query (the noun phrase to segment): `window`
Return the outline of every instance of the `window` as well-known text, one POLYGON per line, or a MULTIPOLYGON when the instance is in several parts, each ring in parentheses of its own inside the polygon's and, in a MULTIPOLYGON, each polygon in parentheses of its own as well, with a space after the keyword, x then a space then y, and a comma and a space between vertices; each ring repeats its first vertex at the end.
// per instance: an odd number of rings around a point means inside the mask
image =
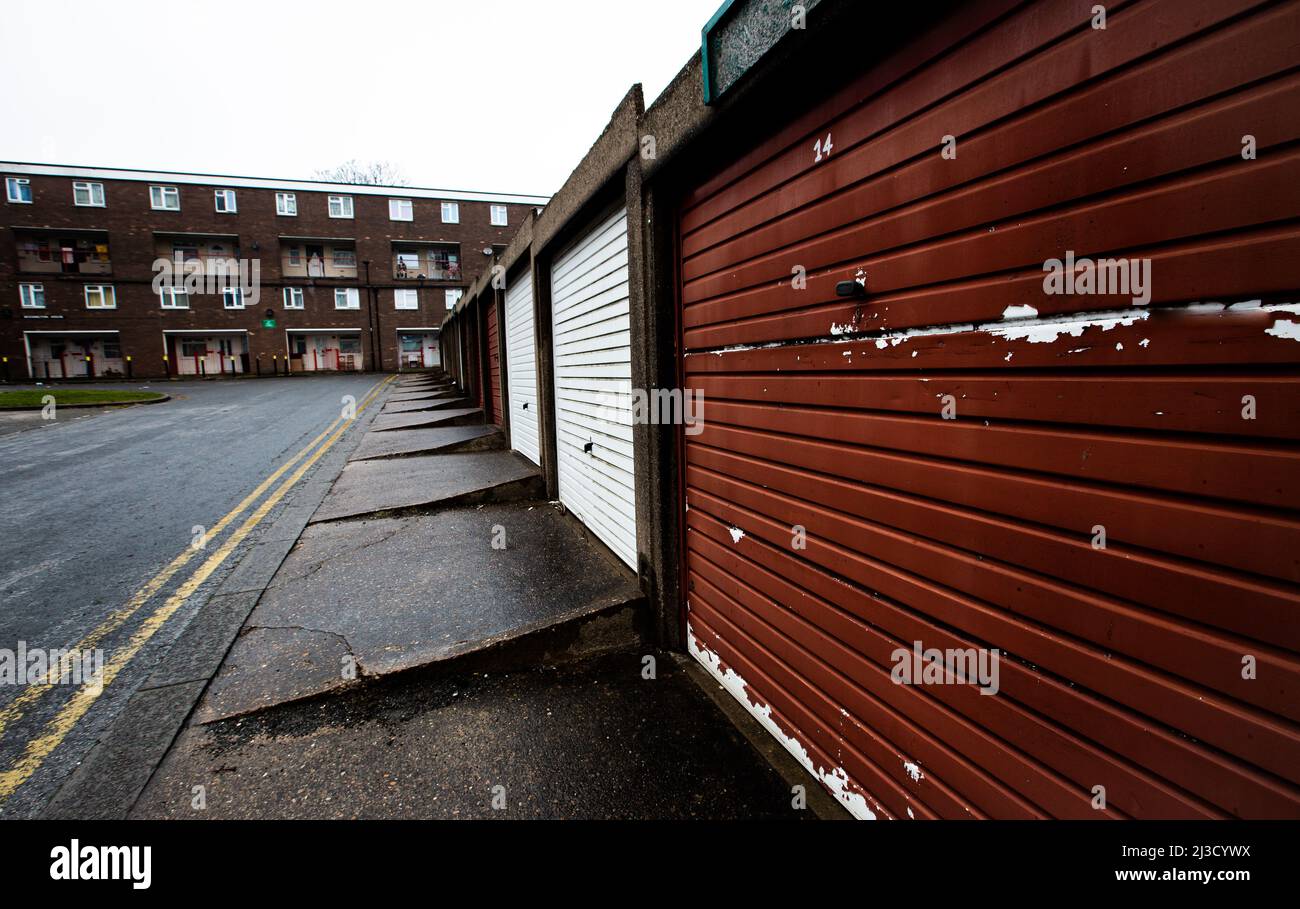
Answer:
POLYGON ((189 309, 189 298, 184 286, 174 286, 172 287, 159 287, 161 309, 189 309))
POLYGON ((508 217, 507 206, 503 205, 492 205, 490 208, 490 216, 491 224, 495 226, 508 226, 508 217))
POLYGON ((6 182, 6 190, 8 202, 30 204, 32 200, 32 193, 29 179, 25 178, 7 177, 6 182))
POLYGON ((354 249, 335 248, 333 251, 334 265, 341 268, 356 268, 356 254, 354 249))
POLYGON ((460 300, 463 294, 463 290, 458 288, 450 288, 445 290, 445 297, 446 307, 449 311, 454 308, 460 300))
POLYGON ((344 218, 349 219, 353 218, 353 200, 351 196, 328 196, 328 203, 329 216, 332 218, 344 218))
POLYGON ((237 211, 236 198, 236 191, 228 189, 221 189, 214 192, 215 198, 215 211, 222 213, 234 213, 237 211))
POLYGON ((288 247, 288 261, 290 265, 295 266, 301 265, 301 249, 297 245, 288 247))
POLYGON ((103 359, 121 359, 122 355, 120 342, 106 339, 102 343, 103 359))
POLYGON ((181 354, 185 357, 204 357, 208 354, 206 339, 181 338, 181 354))
POLYGON ((242 291, 238 288, 225 288, 222 292, 224 308, 230 310, 244 309, 244 303, 242 295, 242 291))
POLYGON ((395 308, 399 310, 415 310, 419 308, 418 291, 414 289, 398 289, 394 291, 395 303, 395 308))
POLYGON ((339 352, 345 354, 357 354, 361 352, 360 339, 354 336, 343 336, 339 338, 339 352))
POLYGON ((413 204, 411 200, 405 199, 389 199, 390 220, 397 221, 413 221, 413 204))
POLYGON ((276 211, 278 215, 291 216, 297 216, 296 197, 295 193, 276 192, 276 211))
POLYGON ((283 292, 284 309, 289 310, 301 310, 305 309, 303 289, 298 287, 284 287, 283 292))
POLYGON ((116 309, 115 292, 113 286, 107 285, 85 285, 85 301, 87 309, 116 309))
POLYGON ((104 188, 102 183, 77 181, 73 183, 74 195, 74 202, 75 206, 92 207, 105 207, 105 201, 104 188))
POLYGON ((155 210, 180 210, 179 189, 174 186, 150 186, 151 208, 155 210))
POLYGON ((43 284, 19 284, 21 307, 29 309, 45 309, 45 296, 43 284))
POLYGON ((350 309, 354 310, 359 309, 359 290, 356 288, 335 288, 335 308, 342 310, 350 309))
POLYGON ((442 223, 459 223, 459 210, 458 203, 452 202, 443 202, 441 205, 441 219, 442 223))

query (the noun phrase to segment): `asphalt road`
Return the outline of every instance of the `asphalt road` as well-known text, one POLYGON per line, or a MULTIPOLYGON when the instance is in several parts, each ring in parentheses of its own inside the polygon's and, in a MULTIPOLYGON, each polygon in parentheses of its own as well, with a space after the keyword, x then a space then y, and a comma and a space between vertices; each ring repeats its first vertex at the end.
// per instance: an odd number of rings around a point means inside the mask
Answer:
MULTIPOLYGON (((299 378, 156 384, 174 398, 162 404, 92 412, 65 410, 58 418, 0 436, 0 650, 67 648, 104 622, 165 566, 190 547, 196 527, 211 528, 264 480, 340 416, 346 394, 360 402, 380 377, 361 374, 299 378)), ((256 538, 256 532, 161 627, 17 790, 6 799, 0 791, 0 818, 32 816, 39 812, 218 582, 256 538)), ((64 717, 75 687, 57 686, 33 701, 21 700, 22 685, 0 683, 0 780, 31 755, 32 741, 46 739, 64 717)), ((140 630, 142 621, 205 560, 197 556, 135 614, 102 640, 106 661, 140 630)), ((330 458, 317 463, 303 481, 340 465, 330 458)), ((217 548, 232 528, 207 543, 205 554, 217 548)), ((354 443, 355 426, 339 443, 354 443)))

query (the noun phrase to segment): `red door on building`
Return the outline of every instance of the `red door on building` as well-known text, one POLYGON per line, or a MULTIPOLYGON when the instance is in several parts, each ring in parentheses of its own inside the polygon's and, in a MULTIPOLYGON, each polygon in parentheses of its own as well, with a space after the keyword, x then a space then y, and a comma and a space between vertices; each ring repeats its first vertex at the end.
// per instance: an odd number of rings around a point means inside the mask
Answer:
POLYGON ((502 424, 501 358, 497 306, 494 295, 487 300, 486 330, 488 353, 488 368, 487 375, 489 390, 490 413, 489 418, 490 422, 498 426, 502 424))
POLYGON ((1294 70, 1300 3, 1138 1, 1112 9, 1107 31, 1090 28, 1087 2, 973 3, 871 67, 845 91, 810 103, 686 193, 679 215, 684 388, 704 394, 703 432, 683 436, 686 618, 691 652, 859 817, 1300 817, 1300 539, 1300 346, 1294 341, 1300 272, 1300 75, 1294 70), (985 658, 993 680, 924 673, 934 653, 985 658), (1261 142, 1256 157, 1243 157, 1243 135, 1261 142))

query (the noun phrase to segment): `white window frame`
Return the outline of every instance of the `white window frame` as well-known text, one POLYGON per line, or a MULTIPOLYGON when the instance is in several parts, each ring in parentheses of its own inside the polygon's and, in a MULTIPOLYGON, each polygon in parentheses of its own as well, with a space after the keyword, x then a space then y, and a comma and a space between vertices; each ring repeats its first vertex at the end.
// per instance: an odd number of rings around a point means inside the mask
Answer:
POLYGON ((459 288, 445 288, 444 295, 447 310, 452 310, 456 306, 463 296, 463 289, 459 288))
POLYGON ((73 181, 74 205, 78 207, 106 207, 104 187, 103 183, 87 181, 73 181), (86 192, 88 200, 83 202, 78 199, 78 192, 86 192), (99 198, 96 200, 96 193, 99 198))
POLYGON ((184 286, 163 286, 159 287, 160 309, 185 310, 190 309, 189 296, 184 286), (183 304, 177 300, 184 300, 183 304))
POLYGON ((329 217, 340 219, 354 219, 354 208, 353 197, 349 195, 328 195, 327 205, 329 217), (338 204, 339 213, 335 215, 335 204, 338 204))
POLYGON ((404 221, 408 222, 413 221, 413 201, 409 199, 389 199, 389 216, 391 221, 404 221))
POLYGON ((223 308, 227 310, 241 310, 245 309, 245 302, 240 288, 236 287, 226 287, 222 289, 223 308))
POLYGON ((283 305, 285 310, 305 310, 305 300, 303 288, 299 287, 287 286, 282 289, 283 305))
POLYGON ((217 213, 237 213, 237 197, 235 189, 218 189, 214 191, 214 208, 217 213), (226 207, 223 207, 223 201, 226 207))
POLYGON ((40 283, 19 283, 20 299, 20 309, 46 309, 44 285, 40 283), (36 296, 39 292, 40 302, 36 303, 36 296))
POLYGON ((276 192, 276 211, 277 215, 286 216, 297 216, 296 194, 288 192, 276 192))
POLYGON ((84 287, 85 305, 87 309, 116 309, 116 301, 114 285, 93 285, 89 284, 84 287), (101 301, 101 305, 91 305, 92 290, 96 293, 101 301))
POLYGON ((168 185, 150 185, 150 194, 151 209, 162 211, 180 211, 179 187, 168 185), (174 199, 175 205, 167 205, 169 198, 174 199))
POLYGON ((6 177, 6 197, 8 202, 19 204, 33 204, 30 178, 6 177), (21 189, 25 187, 28 198, 23 199, 21 189))
POLYGON ((492 226, 508 226, 508 209, 506 205, 494 204, 490 206, 490 222, 492 226))
POLYGON ((445 201, 441 203, 441 223, 448 224, 454 224, 459 223, 459 206, 457 202, 447 202, 445 201))
POLYGON ((360 302, 359 289, 355 288, 336 287, 334 290, 334 302, 336 310, 360 310, 360 302), (340 305, 340 294, 342 294, 347 305, 340 305))
POLYGON ((394 304, 396 310, 419 310, 419 297, 417 289, 400 289, 394 289, 394 304))

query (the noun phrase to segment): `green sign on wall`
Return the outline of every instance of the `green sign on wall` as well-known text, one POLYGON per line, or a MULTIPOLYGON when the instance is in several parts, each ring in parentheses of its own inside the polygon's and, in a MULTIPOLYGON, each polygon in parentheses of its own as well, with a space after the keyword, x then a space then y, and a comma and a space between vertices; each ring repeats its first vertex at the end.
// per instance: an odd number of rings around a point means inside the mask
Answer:
POLYGON ((262 322, 262 327, 268 329, 272 329, 276 327, 276 321, 273 319, 263 319, 262 322))

